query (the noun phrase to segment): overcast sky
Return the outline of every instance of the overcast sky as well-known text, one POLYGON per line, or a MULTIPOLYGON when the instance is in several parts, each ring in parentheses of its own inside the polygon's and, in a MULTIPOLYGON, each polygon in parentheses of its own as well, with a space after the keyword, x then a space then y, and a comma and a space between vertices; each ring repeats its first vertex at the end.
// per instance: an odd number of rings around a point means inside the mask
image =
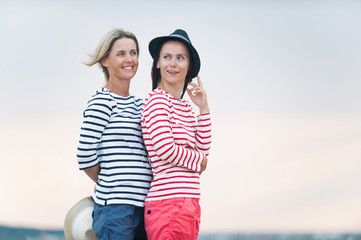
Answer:
POLYGON ((131 93, 144 98, 151 88, 150 71, 152 60, 147 50, 149 41, 157 36, 169 34, 179 27, 186 30, 200 55, 202 64, 200 74, 208 94, 212 112, 214 134, 210 165, 202 179, 202 201, 203 213, 201 231, 248 231, 255 230, 283 231, 331 230, 361 231, 361 189, 355 185, 361 180, 361 43, 361 1, 230 1, 133 1, 126 3, 118 1, 0 1, 0 78, 2 89, 0 96, 0 128, 3 137, 0 142, 3 190, 0 211, 0 224, 20 225, 42 227, 61 227, 67 210, 77 201, 91 192, 92 183, 77 167, 75 154, 83 110, 89 97, 104 84, 103 75, 97 66, 88 68, 80 62, 87 59, 86 52, 94 50, 103 35, 116 26, 135 33, 140 43, 140 63, 138 71, 131 84, 131 93), (21 205, 21 210, 14 213, 13 207, 21 205))

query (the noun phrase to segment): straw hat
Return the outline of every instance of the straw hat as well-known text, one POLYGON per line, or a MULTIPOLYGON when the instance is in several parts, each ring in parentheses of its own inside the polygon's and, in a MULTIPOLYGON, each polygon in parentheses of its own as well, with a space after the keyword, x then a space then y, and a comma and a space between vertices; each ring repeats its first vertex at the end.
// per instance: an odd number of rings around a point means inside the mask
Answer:
POLYGON ((67 240, 97 240, 97 239, 92 228, 92 213, 94 204, 90 197, 86 197, 77 202, 69 211, 66 216, 64 223, 64 230, 65 236, 67 240))

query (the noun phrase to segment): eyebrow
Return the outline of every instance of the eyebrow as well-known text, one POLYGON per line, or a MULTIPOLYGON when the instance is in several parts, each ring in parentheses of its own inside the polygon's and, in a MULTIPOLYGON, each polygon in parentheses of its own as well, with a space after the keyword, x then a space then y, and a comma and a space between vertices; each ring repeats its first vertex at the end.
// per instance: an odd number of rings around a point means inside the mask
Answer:
MULTIPOLYGON (((125 52, 128 50, 119 49, 114 51, 117 53, 120 52, 125 52)), ((137 51, 137 49, 131 49, 128 51, 137 51)))
MULTIPOLYGON (((182 54, 174 54, 177 56, 184 56, 188 57, 189 55, 185 53, 180 53, 182 54)), ((167 52, 163 53, 163 55, 174 55, 170 53, 165 53, 167 52)))

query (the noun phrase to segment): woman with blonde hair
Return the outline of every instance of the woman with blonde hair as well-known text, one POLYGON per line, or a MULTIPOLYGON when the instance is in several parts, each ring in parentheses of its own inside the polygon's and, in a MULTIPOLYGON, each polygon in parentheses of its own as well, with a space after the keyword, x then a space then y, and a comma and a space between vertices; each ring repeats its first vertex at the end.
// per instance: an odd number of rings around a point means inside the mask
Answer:
POLYGON ((100 239, 146 239, 144 227, 144 203, 152 178, 152 174, 142 136, 141 125, 141 111, 144 101, 129 93, 130 82, 137 70, 138 66, 139 47, 138 42, 134 34, 118 29, 114 29, 105 35, 90 58, 86 65, 91 66, 97 63, 102 69, 106 80, 105 86, 97 90, 95 94, 91 97, 83 114, 84 120, 82 125, 77 153, 79 168, 85 172, 96 184, 95 193, 91 196, 94 202, 93 219, 93 228, 96 236, 100 239))

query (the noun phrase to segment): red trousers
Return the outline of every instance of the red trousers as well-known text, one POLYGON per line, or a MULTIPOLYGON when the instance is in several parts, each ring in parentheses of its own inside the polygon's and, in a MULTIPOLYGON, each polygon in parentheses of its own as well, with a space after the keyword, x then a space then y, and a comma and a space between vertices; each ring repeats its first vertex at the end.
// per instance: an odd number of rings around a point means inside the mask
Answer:
POLYGON ((149 202, 145 201, 145 227, 147 234, 148 240, 197 240, 199 231, 201 211, 198 198, 170 198, 172 199, 161 200, 149 202))

